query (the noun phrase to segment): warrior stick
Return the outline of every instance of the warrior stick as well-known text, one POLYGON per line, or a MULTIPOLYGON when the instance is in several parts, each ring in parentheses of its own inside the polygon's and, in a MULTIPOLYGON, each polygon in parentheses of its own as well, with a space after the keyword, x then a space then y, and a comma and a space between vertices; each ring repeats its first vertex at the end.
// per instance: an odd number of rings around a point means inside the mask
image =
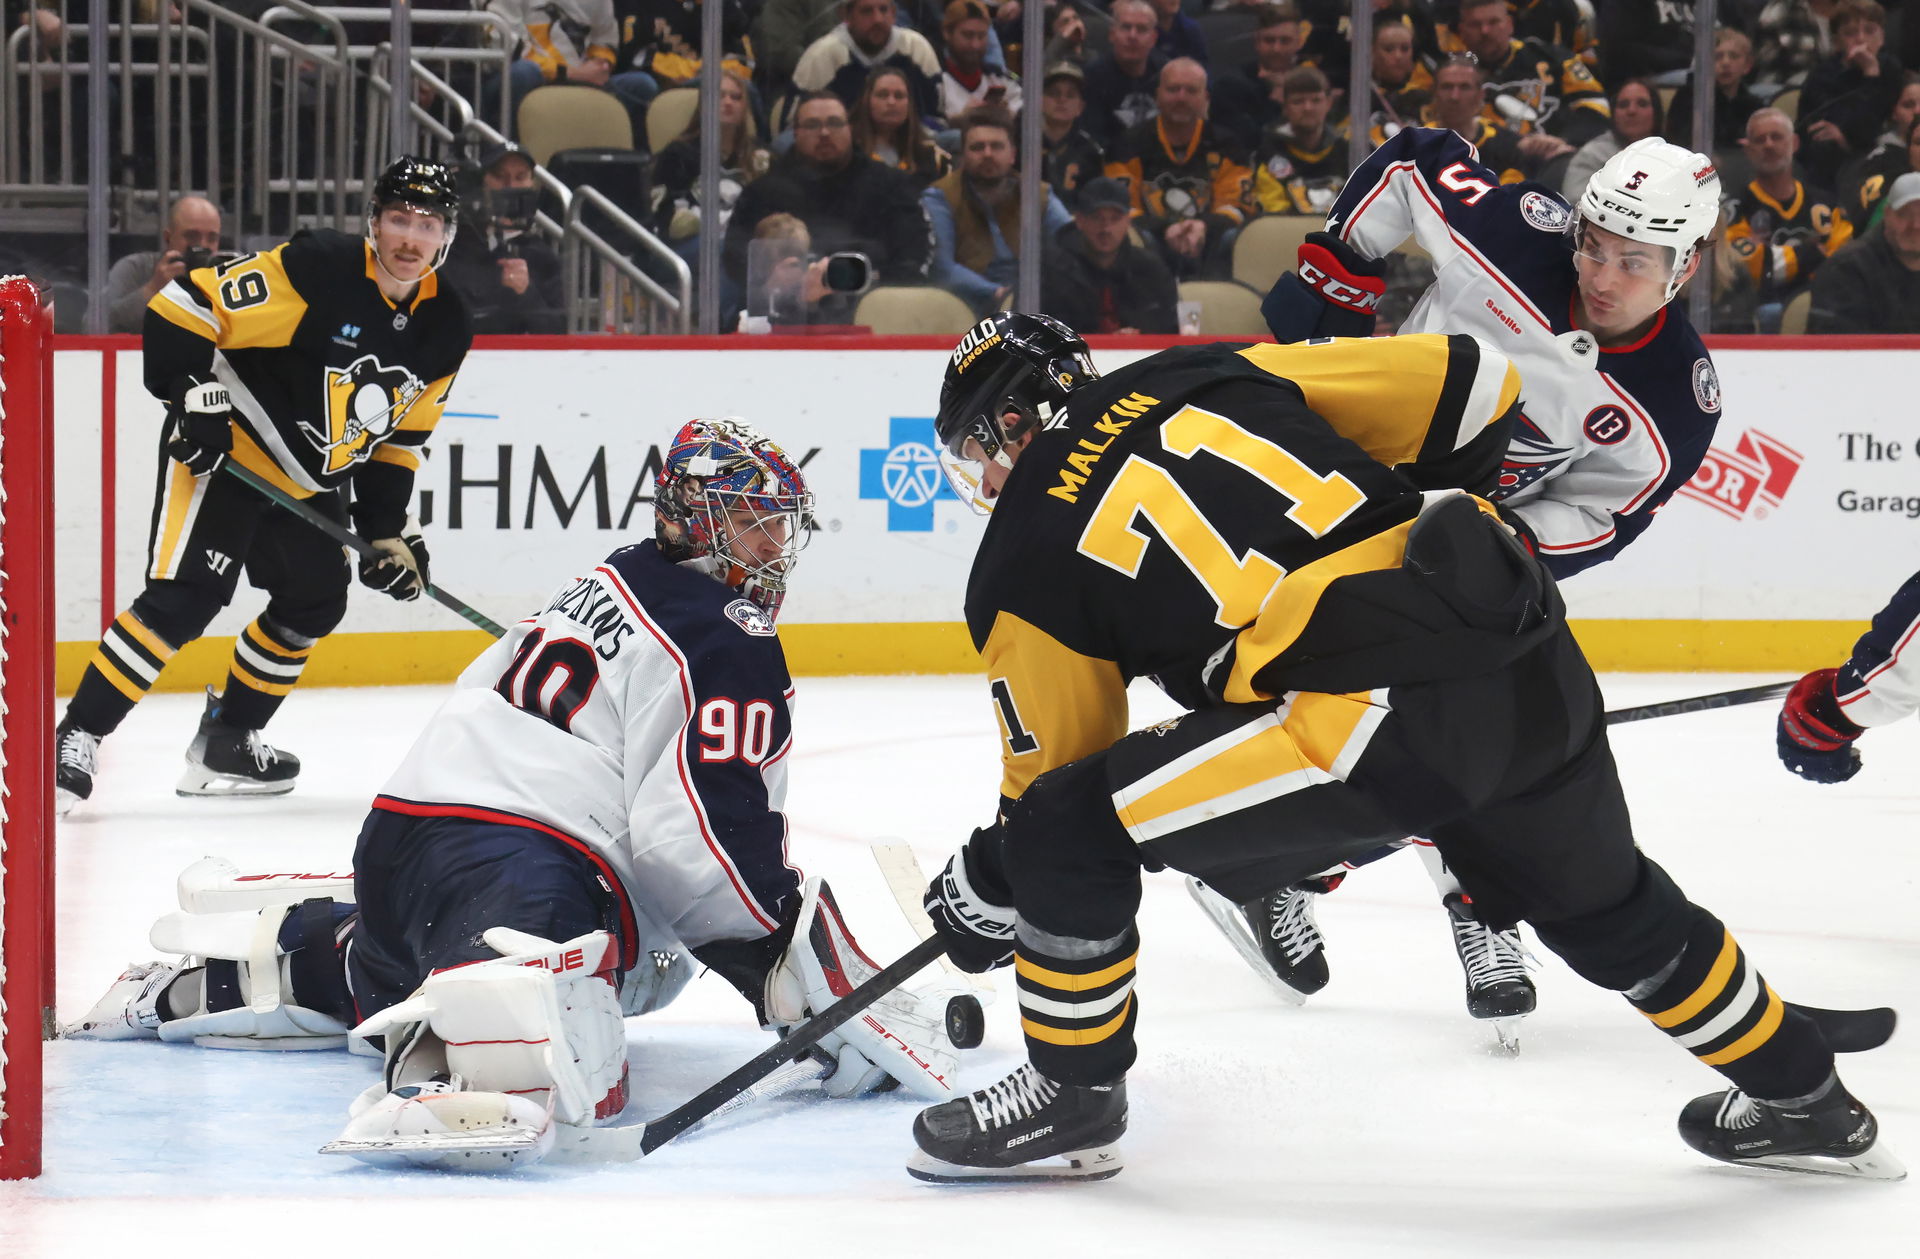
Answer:
POLYGON ((1613 710, 1605 714, 1606 724, 1611 725, 1753 703, 1762 703, 1784 698, 1796 683, 1789 681, 1748 688, 1738 689, 1635 707, 1613 710))
MULTIPOLYGON (((347 528, 228 458, 220 465, 227 471, 278 505, 299 517, 366 559, 376 561, 392 558, 347 528)), ((455 596, 430 583, 424 583, 424 589, 428 596, 496 638, 504 636, 504 627, 455 596)))

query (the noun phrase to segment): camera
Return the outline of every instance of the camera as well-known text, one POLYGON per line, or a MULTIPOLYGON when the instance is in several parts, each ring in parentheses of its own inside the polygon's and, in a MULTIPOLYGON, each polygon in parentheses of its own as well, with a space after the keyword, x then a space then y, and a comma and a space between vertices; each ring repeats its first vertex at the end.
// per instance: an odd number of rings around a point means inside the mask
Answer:
POLYGON ((188 272, 211 266, 218 266, 239 256, 230 252, 208 250, 203 246, 180 251, 179 256, 188 272))
POLYGON ((830 292, 849 295, 862 295, 873 287, 875 278, 872 264, 867 255, 857 252, 841 252, 828 255, 822 282, 830 292))

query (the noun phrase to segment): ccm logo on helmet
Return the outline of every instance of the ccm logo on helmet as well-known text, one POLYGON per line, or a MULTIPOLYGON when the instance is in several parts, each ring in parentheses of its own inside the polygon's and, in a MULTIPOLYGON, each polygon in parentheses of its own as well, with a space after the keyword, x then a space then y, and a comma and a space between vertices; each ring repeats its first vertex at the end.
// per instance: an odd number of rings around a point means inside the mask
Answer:
POLYGON ((1298 273, 1303 281, 1326 296, 1330 300, 1364 313, 1375 310, 1380 296, 1337 279, 1310 263, 1303 260, 1298 265, 1298 273))

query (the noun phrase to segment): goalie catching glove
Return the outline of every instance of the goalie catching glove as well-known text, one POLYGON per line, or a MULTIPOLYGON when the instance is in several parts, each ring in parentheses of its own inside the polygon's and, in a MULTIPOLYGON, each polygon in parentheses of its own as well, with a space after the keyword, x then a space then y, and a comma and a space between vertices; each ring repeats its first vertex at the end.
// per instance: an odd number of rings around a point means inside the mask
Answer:
POLYGON ((429 554, 417 523, 410 515, 398 536, 368 539, 371 546, 381 553, 378 559, 362 558, 359 565, 359 580, 365 585, 400 601, 410 601, 418 598, 430 581, 429 554))
MULTIPOLYGON (((946 1033, 944 1016, 949 993, 930 995, 898 988, 820 1041, 814 1052, 836 1068, 822 1083, 829 1096, 848 1097, 889 1088, 897 1081, 919 1096, 938 1102, 951 1099, 959 1052, 946 1033)), ((827 1009, 880 970, 855 943, 826 884, 816 876, 805 883, 791 945, 768 974, 763 1005, 770 1025, 787 1028, 827 1009)))
POLYGON ((1325 231, 1309 234, 1299 248, 1297 271, 1283 274, 1263 302, 1262 314, 1278 342, 1288 344, 1316 337, 1371 337, 1379 302, 1386 290, 1387 263, 1366 258, 1341 238, 1325 231))

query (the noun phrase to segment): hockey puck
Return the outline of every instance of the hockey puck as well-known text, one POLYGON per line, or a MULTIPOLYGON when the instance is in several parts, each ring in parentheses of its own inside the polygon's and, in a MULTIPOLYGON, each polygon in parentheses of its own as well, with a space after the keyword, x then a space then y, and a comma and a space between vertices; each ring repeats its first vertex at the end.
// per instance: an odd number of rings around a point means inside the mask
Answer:
POLYGON ((947 1035, 956 1048, 964 1050, 978 1047, 984 1041, 985 1027, 985 1015, 980 1001, 972 995, 958 995, 951 998, 946 1008, 945 1023, 947 1035))

